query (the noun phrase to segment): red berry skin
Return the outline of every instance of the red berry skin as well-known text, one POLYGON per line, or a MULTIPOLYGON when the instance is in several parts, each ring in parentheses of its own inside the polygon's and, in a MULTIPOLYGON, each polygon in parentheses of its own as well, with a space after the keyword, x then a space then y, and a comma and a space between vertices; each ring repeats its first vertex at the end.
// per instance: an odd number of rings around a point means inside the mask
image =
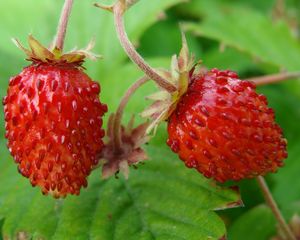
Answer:
POLYGON ((213 178, 219 182, 224 182, 228 180, 233 180, 237 181, 246 178, 252 178, 259 175, 264 175, 269 172, 275 172, 279 167, 283 166, 283 161, 287 156, 286 145, 286 141, 283 137, 281 128, 275 122, 274 111, 269 107, 265 96, 255 93, 255 85, 249 82, 239 80, 236 73, 229 71, 221 71, 214 69, 203 75, 193 75, 187 92, 180 100, 175 111, 171 115, 168 122, 168 130, 169 138, 167 143, 170 147, 185 163, 188 168, 195 168, 207 178, 213 178))
POLYGON ((33 186, 39 186, 44 194, 50 194, 56 197, 64 197, 68 194, 79 194, 81 187, 87 187, 87 177, 91 171, 98 163, 96 156, 102 150, 104 133, 102 126, 102 117, 107 110, 107 106, 99 102, 100 85, 92 81, 81 69, 73 64, 52 65, 43 63, 28 66, 18 75, 11 78, 6 96, 3 100, 5 115, 7 144, 10 152, 18 166, 19 173, 30 179, 33 186))

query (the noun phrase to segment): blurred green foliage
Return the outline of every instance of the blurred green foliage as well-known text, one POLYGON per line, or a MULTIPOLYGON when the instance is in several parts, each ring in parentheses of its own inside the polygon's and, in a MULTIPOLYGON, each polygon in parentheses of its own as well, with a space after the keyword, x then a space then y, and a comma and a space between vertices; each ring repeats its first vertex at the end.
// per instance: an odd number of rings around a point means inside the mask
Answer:
MULTIPOLYGON (((224 222, 212 210, 225 208, 229 204, 238 200, 238 195, 233 191, 224 187, 215 187, 211 181, 205 179, 195 171, 186 169, 180 160, 168 150, 164 144, 166 137, 165 126, 161 126, 156 137, 147 148, 151 160, 136 171, 131 170, 130 180, 119 179, 101 180, 99 169, 89 179, 89 188, 82 191, 81 197, 69 197, 65 200, 58 201, 42 196, 38 189, 31 188, 29 182, 17 173, 16 166, 6 150, 4 137, 0 137, 0 183, 0 225, 4 239, 13 239, 25 234, 28 239, 100 239, 104 240, 117 239, 185 239, 194 240, 218 239, 226 233, 224 222)), ((296 0, 251 0, 192 0, 188 1, 174 0, 141 0, 126 15, 126 25, 130 37, 137 46, 140 53, 155 67, 168 67, 171 55, 178 53, 181 44, 179 22, 186 31, 191 51, 195 53, 197 59, 202 59, 205 66, 236 70, 242 78, 279 72, 283 70, 300 70, 300 51, 299 32, 300 2, 296 0), (279 6, 280 1, 285 3, 285 9, 279 6)), ((100 82, 102 87, 101 99, 109 105, 110 113, 115 110, 122 95, 130 84, 142 74, 129 61, 119 45, 113 26, 111 14, 92 7, 93 0, 80 1, 76 0, 68 30, 66 49, 71 49, 75 46, 84 47, 92 37, 96 38, 95 52, 103 55, 105 59, 95 62, 87 61, 85 66, 89 75, 100 82)), ((23 67, 29 64, 24 61, 24 55, 11 43, 11 38, 15 37, 25 44, 29 32, 45 44, 50 44, 55 32, 62 0, 26 0, 21 2, 17 0, 0 1, 0 96, 4 97, 10 76, 19 73, 23 67)), ((287 220, 299 211, 300 185, 298 178, 300 167, 300 83, 298 79, 279 84, 260 88, 260 92, 266 94, 277 115, 277 120, 282 127, 289 142, 289 157, 286 161, 286 167, 267 177, 273 192, 287 220)), ((228 238, 232 240, 251 239, 264 240, 276 235, 275 221, 269 210, 264 204, 255 180, 246 180, 238 183, 245 207, 227 210, 218 212, 225 221, 228 231, 228 238)), ((125 121, 133 114, 140 112, 147 103, 143 101, 144 96, 156 88, 149 83, 138 92, 128 106, 125 121)), ((0 134, 4 135, 3 111, 0 112, 1 123, 0 134)))

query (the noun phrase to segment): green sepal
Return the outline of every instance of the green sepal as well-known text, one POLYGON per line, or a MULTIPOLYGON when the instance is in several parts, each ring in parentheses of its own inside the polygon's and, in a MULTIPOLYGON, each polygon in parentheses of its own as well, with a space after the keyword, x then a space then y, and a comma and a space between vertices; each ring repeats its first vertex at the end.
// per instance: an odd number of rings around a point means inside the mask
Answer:
POLYGON ((194 62, 194 56, 189 53, 189 49, 187 44, 186 37, 182 31, 182 48, 178 57, 175 55, 172 57, 170 69, 169 71, 162 70, 158 70, 159 74, 165 79, 171 83, 176 86, 176 91, 170 93, 164 89, 160 89, 160 91, 149 96, 146 98, 155 101, 148 108, 141 113, 141 116, 152 119, 152 121, 147 130, 147 133, 149 133, 153 130, 155 131, 160 122, 167 120, 171 115, 175 109, 182 96, 187 92, 189 84, 190 78, 190 73, 195 66, 194 62))
POLYGON ((95 60, 101 56, 99 56, 94 54, 90 52, 94 45, 94 41, 91 41, 85 49, 78 50, 74 50, 67 53, 63 53, 59 48, 54 48, 50 51, 49 49, 45 47, 37 40, 31 35, 29 35, 28 40, 29 49, 25 48, 17 39, 13 39, 13 41, 17 46, 20 49, 27 55, 27 59, 33 62, 37 63, 60 64, 75 64, 80 65, 84 62, 85 58, 89 58, 95 60))

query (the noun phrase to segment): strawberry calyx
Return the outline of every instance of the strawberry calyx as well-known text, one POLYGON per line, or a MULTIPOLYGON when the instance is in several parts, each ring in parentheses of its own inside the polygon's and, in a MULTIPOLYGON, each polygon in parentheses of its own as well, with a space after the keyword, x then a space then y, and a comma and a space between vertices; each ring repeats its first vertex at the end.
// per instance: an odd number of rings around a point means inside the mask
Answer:
POLYGON ((30 34, 28 38, 29 49, 25 48, 17 39, 12 39, 19 49, 21 49, 27 56, 27 61, 31 61, 35 64, 45 63, 55 65, 73 64, 74 65, 81 66, 86 58, 89 58, 95 60, 100 57, 90 52, 94 45, 92 40, 85 49, 78 50, 74 50, 67 53, 63 53, 59 48, 54 47, 52 51, 45 47, 37 40, 30 34))
POLYGON ((102 152, 100 158, 103 164, 102 171, 102 178, 106 179, 121 172, 127 180, 129 173, 129 166, 136 166, 138 163, 148 159, 146 152, 141 148, 142 145, 148 142, 150 138, 145 133, 148 127, 148 123, 143 123, 134 128, 134 117, 132 117, 127 126, 121 126, 121 133, 122 144, 121 149, 116 150, 114 144, 113 124, 114 120, 114 114, 112 114, 109 119, 107 135, 109 139, 102 152))
POLYGON ((145 98, 154 101, 151 105, 141 113, 142 118, 143 117, 152 119, 152 122, 147 129, 147 133, 150 133, 153 129, 155 133, 155 131, 160 122, 167 120, 176 108, 177 105, 183 95, 187 92, 189 84, 190 79, 190 75, 194 72, 195 68, 199 63, 195 63, 194 59, 194 55, 190 54, 189 51, 185 35, 182 32, 182 48, 178 57, 175 54, 172 58, 171 63, 171 67, 169 71, 161 70, 159 72, 166 80, 176 86, 176 90, 170 93, 165 89, 159 88, 161 90, 145 98))

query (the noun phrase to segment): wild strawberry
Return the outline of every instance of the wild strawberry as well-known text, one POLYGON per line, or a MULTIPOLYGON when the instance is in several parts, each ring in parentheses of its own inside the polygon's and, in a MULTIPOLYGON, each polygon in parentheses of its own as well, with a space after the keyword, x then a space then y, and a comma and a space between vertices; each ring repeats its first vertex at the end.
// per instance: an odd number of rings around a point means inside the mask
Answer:
POLYGON ((10 152, 18 166, 19 172, 30 180, 33 186, 39 186, 44 194, 50 194, 56 197, 64 197, 68 194, 79 194, 81 187, 87 187, 87 177, 98 162, 97 156, 103 148, 104 131, 102 127, 102 117, 108 108, 99 101, 100 85, 92 80, 83 71, 81 65, 86 55, 82 50, 63 55, 56 50, 52 52, 40 45, 31 35, 28 40, 32 51, 25 49, 19 45, 26 53, 32 62, 30 66, 24 68, 22 72, 10 80, 7 96, 3 100, 5 115, 7 144, 10 152))
POLYGON ((246 178, 251 178, 273 172, 283 165, 283 161, 287 156, 287 140, 283 138, 283 134, 279 125, 275 123, 275 117, 273 109, 269 108, 266 97, 261 94, 257 94, 255 90, 256 86, 251 81, 241 81, 236 73, 228 70, 222 71, 215 69, 208 71, 206 69, 196 68, 193 55, 190 55, 184 34, 182 34, 183 45, 178 58, 175 54, 172 58, 170 71, 149 69, 145 71, 149 77, 160 75, 156 82, 160 91, 146 97, 154 102, 142 112, 141 116, 152 120, 146 130, 147 135, 163 121, 168 121, 168 137, 167 143, 171 148, 189 168, 195 168, 207 178, 213 178, 221 183, 229 180, 240 180, 246 178))
POLYGON ((168 130, 169 138, 167 142, 171 148, 185 163, 188 168, 195 168, 205 176, 216 180, 222 182, 229 180, 238 180, 246 178, 252 178, 259 175, 264 175, 269 172, 275 172, 277 168, 283 165, 283 159, 287 158, 286 145, 287 141, 283 138, 281 128, 274 121, 274 113, 273 109, 269 108, 266 97, 255 92, 255 85, 250 82, 239 80, 237 74, 231 71, 221 71, 214 69, 204 74, 193 74, 190 79, 187 92, 181 97, 174 112, 171 115, 168 121, 168 130))

